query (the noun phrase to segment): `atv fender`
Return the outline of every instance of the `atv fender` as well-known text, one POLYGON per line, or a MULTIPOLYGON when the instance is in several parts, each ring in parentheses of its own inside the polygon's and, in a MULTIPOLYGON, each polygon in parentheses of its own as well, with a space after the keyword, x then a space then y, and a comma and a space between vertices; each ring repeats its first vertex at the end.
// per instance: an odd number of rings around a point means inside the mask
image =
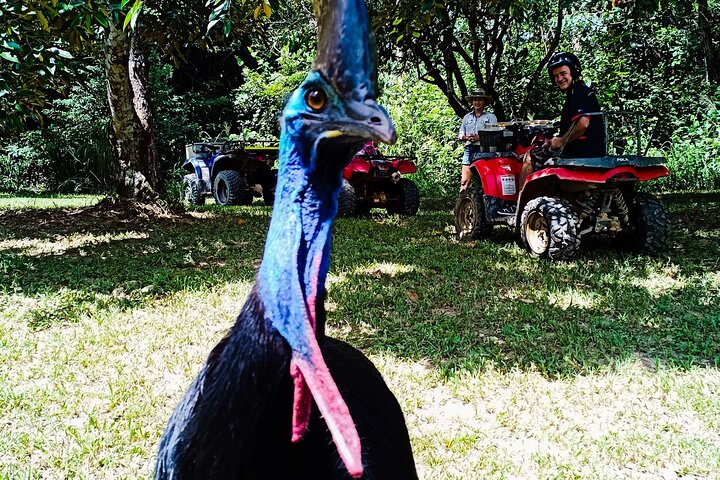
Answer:
POLYGON ((195 166, 196 160, 194 159, 189 159, 185 160, 182 166, 182 169, 186 171, 191 173, 195 173, 195 166))
POLYGON ((343 170, 343 178, 350 180, 354 174, 368 174, 370 170, 371 163, 365 159, 353 157, 353 158, 349 163, 343 170))
POLYGON ((417 169, 415 164, 413 161, 403 160, 398 160, 393 162, 393 167, 397 169, 400 174, 409 174, 416 173, 417 169))
POLYGON ((535 172, 528 176, 524 187, 521 191, 518 201, 518 212, 521 212, 529 200, 541 196, 554 195, 559 189, 564 182, 563 190, 572 190, 576 191, 583 190, 591 184, 602 184, 610 182, 630 182, 645 181, 663 177, 669 175, 668 169, 664 166, 655 166, 639 168, 628 166, 623 166, 605 170, 582 168, 549 167, 535 172), (574 183, 577 188, 573 188, 574 183))
POLYGON ((505 200, 515 201, 517 198, 517 180, 522 164, 515 158, 502 157, 490 160, 477 160, 471 165, 471 169, 478 175, 482 183, 483 193, 489 196, 496 197, 505 200))
POLYGON ((216 178, 217 174, 224 170, 242 171, 244 168, 246 163, 245 159, 233 154, 224 154, 216 157, 213 163, 211 176, 213 180, 216 178))
POLYGON ((198 191, 201 193, 206 193, 210 191, 211 180, 210 179, 210 170, 204 159, 193 158, 185 161, 183 165, 183 169, 190 173, 195 175, 198 181, 198 191))

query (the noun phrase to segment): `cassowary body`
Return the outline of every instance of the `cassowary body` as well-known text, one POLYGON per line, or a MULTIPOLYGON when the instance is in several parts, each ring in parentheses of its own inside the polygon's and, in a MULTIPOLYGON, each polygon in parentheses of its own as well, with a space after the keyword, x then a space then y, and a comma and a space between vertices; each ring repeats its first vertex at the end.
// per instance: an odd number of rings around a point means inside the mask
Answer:
POLYGON ((324 286, 329 266, 331 225, 336 213, 342 170, 359 146, 368 139, 393 142, 396 134, 387 113, 375 103, 375 65, 369 45, 368 24, 363 0, 328 0, 323 4, 318 52, 313 71, 290 98, 283 113, 278 182, 274 209, 263 259, 254 288, 231 331, 212 351, 204 366, 171 417, 160 444, 155 474, 156 479, 329 479, 341 478, 394 479, 417 479, 407 430, 401 408, 372 363, 361 353, 347 344, 325 336, 324 286))

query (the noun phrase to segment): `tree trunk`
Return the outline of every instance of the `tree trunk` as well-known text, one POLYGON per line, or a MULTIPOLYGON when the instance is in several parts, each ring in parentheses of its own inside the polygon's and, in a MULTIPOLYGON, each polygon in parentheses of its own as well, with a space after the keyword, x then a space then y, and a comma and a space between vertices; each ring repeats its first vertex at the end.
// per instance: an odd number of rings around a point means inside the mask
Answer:
POLYGON ((698 19, 699 27, 702 38, 703 49, 705 54, 708 81, 714 85, 720 84, 720 60, 718 52, 713 40, 713 20, 712 15, 709 9, 707 0, 698 0, 698 19))
POLYGON ((138 147, 141 153, 141 160, 145 160, 142 166, 150 184, 155 191, 160 191, 162 187, 162 178, 159 166, 157 150, 155 139, 155 131, 150 100, 149 83, 149 64, 147 50, 147 42, 143 41, 142 34, 145 30, 143 21, 139 20, 136 27, 133 31, 131 38, 129 66, 130 81, 133 92, 133 103, 142 128, 138 147))
POLYGON ((117 25, 111 25, 106 38, 105 49, 108 101, 110 106, 115 146, 118 158, 116 173, 116 186, 119 197, 144 201, 155 199, 160 186, 160 173, 154 136, 154 130, 148 95, 147 60, 141 47, 139 26, 129 35, 117 25))

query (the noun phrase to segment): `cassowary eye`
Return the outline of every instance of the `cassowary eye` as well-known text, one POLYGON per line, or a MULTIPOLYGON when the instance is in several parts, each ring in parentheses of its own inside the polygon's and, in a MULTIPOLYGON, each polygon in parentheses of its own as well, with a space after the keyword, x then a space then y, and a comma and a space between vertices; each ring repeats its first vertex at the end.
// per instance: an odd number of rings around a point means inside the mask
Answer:
POLYGON ((319 89, 314 89, 309 91, 306 95, 305 99, 307 104, 311 109, 315 111, 319 111, 323 109, 326 105, 327 101, 327 95, 323 90, 319 89))

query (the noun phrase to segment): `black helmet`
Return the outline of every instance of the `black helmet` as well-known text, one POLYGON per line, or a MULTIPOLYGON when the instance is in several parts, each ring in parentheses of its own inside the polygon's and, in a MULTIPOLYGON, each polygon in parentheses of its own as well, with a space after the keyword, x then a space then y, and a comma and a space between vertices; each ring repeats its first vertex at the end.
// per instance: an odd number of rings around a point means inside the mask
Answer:
POLYGON ((552 83, 554 84, 553 70, 558 67, 565 65, 569 67, 572 78, 576 80, 580 78, 582 73, 580 62, 575 54, 568 52, 556 52, 550 59, 547 66, 548 74, 552 83))

